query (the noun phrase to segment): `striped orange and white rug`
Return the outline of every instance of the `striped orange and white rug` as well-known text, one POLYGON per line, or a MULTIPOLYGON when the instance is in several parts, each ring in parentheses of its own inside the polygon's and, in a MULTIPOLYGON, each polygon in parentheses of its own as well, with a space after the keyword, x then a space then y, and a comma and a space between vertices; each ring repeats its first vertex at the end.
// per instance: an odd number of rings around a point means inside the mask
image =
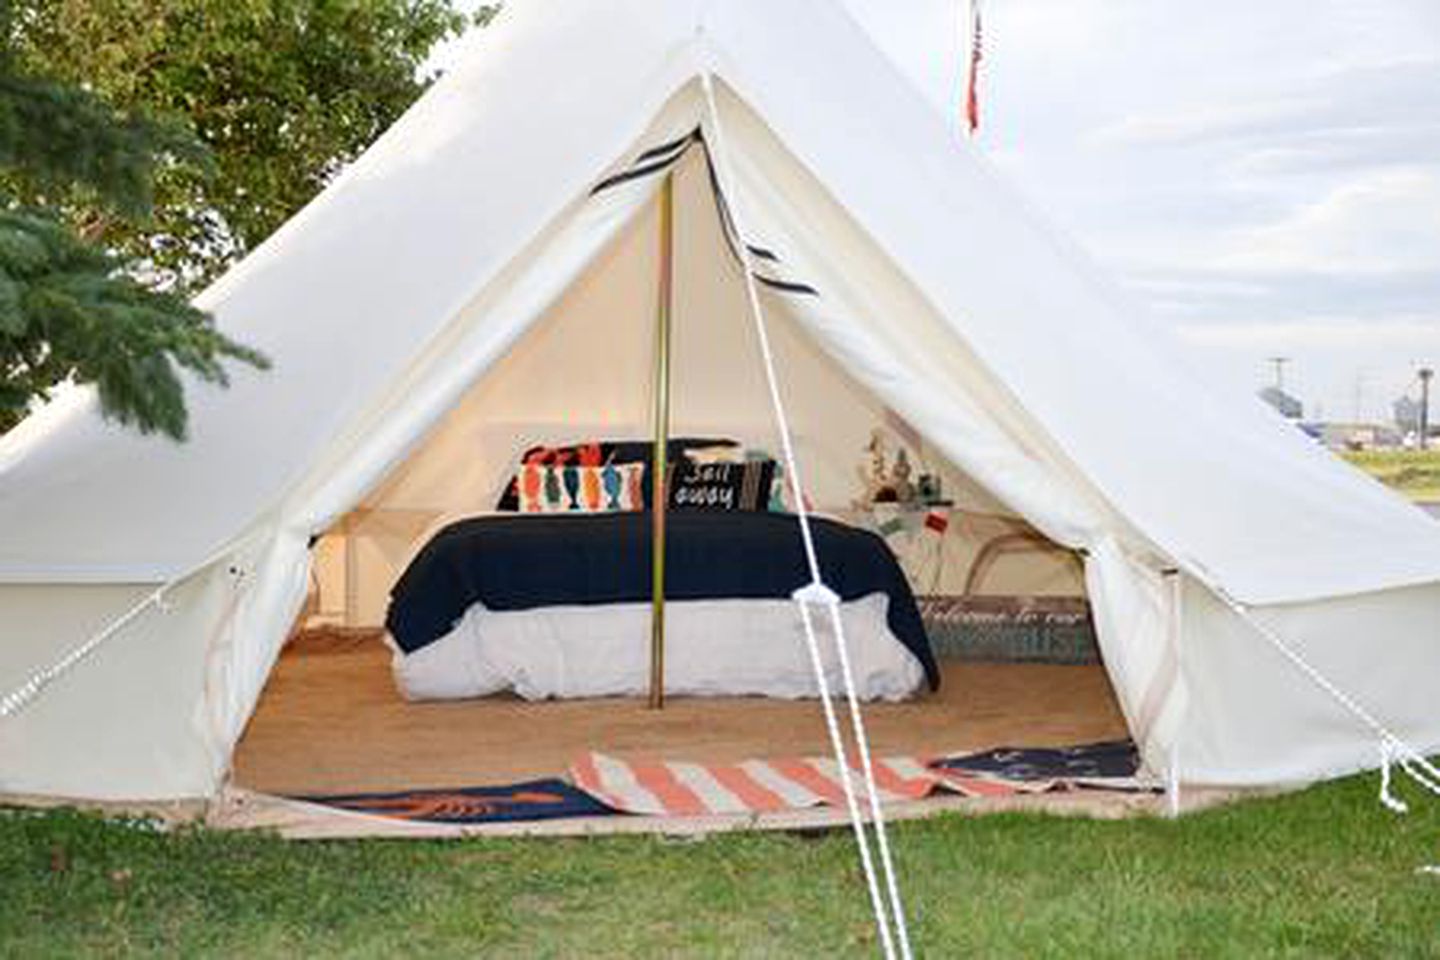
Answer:
MULTIPOLYGON (((778 758, 723 764, 670 761, 628 761, 592 751, 572 763, 569 773, 575 786, 613 808, 632 814, 663 816, 766 813, 809 808, 824 804, 842 806, 846 803, 837 763, 832 759, 816 757, 778 758)), ((874 773, 882 804, 919 800, 940 789, 968 796, 989 796, 1041 792, 1053 788, 1054 782, 1017 782, 928 768, 921 759, 911 756, 893 756, 873 759, 874 773)), ((858 791, 863 789, 863 781, 857 769, 853 781, 858 791)))

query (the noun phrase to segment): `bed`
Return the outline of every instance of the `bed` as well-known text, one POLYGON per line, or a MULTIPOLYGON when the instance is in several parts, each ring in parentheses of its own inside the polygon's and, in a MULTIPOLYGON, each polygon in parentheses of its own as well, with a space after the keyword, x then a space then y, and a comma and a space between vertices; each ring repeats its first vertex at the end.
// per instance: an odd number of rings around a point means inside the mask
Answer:
MULTIPOLYGON (((651 580, 651 514, 643 511, 530 515, 498 514, 466 519, 444 527, 419 551, 393 588, 386 624, 396 652, 395 674, 402 693, 413 700, 484 696, 507 689, 529 699, 636 694, 644 690, 647 675, 651 580)), ((809 581, 796 516, 768 511, 672 509, 667 515, 667 692, 676 695, 757 695, 792 698, 816 695, 814 678, 792 592, 809 581)), ((826 583, 841 596, 847 644, 860 695, 868 699, 901 700, 927 685, 936 689, 940 678, 910 586, 894 557, 879 536, 836 521, 813 518, 816 545, 826 583)), ((825 671, 838 688, 838 665, 827 635, 825 671)))

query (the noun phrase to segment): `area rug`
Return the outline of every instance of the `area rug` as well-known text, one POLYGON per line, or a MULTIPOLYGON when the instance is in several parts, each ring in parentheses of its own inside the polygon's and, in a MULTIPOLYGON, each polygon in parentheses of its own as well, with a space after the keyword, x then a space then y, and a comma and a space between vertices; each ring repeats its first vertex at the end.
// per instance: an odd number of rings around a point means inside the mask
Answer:
POLYGON ((1140 755, 1133 741, 1125 739, 1053 748, 1021 747, 1002 747, 965 755, 945 758, 932 762, 931 767, 938 772, 998 778, 1008 782, 1040 782, 1087 786, 1135 787, 1140 755))
MULTIPOLYGON (((814 757, 774 758, 727 764, 630 761, 598 753, 588 753, 571 765, 570 776, 575 785, 611 807, 628 813, 655 816, 687 816, 770 813, 811 808, 819 805, 844 806, 846 802, 838 765, 833 759, 814 757)), ((930 770, 922 759, 910 755, 875 758, 873 768, 882 804, 919 800, 940 789, 968 796, 1010 795, 1045 791, 1051 785, 1033 782, 1007 782, 986 774, 972 775, 962 771, 930 770)), ((857 770, 853 783, 863 793, 861 775, 857 770)))
POLYGON ((615 811, 588 794, 559 779, 544 779, 503 786, 413 790, 400 792, 310 796, 294 798, 355 812, 413 821, 467 824, 545 820, 561 818, 614 815, 615 811))

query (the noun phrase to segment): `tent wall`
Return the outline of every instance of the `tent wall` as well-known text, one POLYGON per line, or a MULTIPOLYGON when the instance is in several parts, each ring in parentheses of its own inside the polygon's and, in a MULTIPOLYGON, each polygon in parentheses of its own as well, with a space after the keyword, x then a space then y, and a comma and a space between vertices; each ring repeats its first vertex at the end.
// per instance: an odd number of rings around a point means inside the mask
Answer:
MULTIPOLYGON (((169 612, 152 607, 88 659, 56 681, 24 710, 0 723, 0 794, 127 800, 159 800, 208 795, 216 783, 216 741, 204 697, 210 636, 230 596, 224 573, 211 570, 174 592, 169 612)), ((154 586, 0 586, 0 647, 6 658, 0 677, 7 691, 32 671, 53 662, 57 650, 73 649, 154 590, 154 586), (28 651, 21 663, 12 656, 16 649, 28 651)))
MULTIPOLYGON (((142 802, 211 797, 226 775, 233 750, 303 598, 309 568, 305 539, 263 524, 229 555, 175 585, 80 664, 65 672, 17 714, 0 723, 0 794, 142 802)), ((0 672, 7 691, 24 676, 55 661, 55 652, 34 641, 38 636, 66 650, 75 648, 156 591, 152 584, 121 587, 78 585, 0 587, 0 648, 11 650, 28 644, 33 656, 0 672)))
MULTIPOLYGON (((1182 659, 1189 704, 1179 737, 1181 766, 1187 781, 1210 784, 1258 785, 1306 781, 1374 767, 1379 757, 1379 738, 1282 655, 1273 644, 1204 586, 1187 579, 1184 593, 1182 659)), ((1421 752, 1440 752, 1440 711, 1436 707, 1434 670, 1417 672, 1416 664, 1435 664, 1440 648, 1432 628, 1440 622, 1440 584, 1376 592, 1318 602, 1252 608, 1249 613, 1392 731, 1421 752)))

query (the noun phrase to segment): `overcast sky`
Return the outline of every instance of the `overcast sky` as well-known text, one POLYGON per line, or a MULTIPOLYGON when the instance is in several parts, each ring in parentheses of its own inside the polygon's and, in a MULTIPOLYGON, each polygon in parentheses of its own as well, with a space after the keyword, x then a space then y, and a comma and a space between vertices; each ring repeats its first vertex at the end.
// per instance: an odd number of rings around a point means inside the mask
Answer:
MULTIPOLYGON (((1185 339, 1216 375, 1248 388, 1269 382, 1268 356, 1288 355, 1287 386, 1329 418, 1385 415, 1393 398, 1413 384, 1417 362, 1440 364, 1440 1, 1422 0, 982 0, 985 29, 980 146, 1035 202, 1185 339)), ((937 102, 958 107, 963 42, 943 26, 964 19, 965 0, 847 0, 937 102)))
MULTIPOLYGON (((1417 363, 1440 364, 1440 0, 982 0, 985 26, 980 147, 1056 225, 1070 234, 1194 349, 1197 362, 1239 387, 1252 390, 1270 380, 1267 356, 1288 356, 1287 386, 1327 419, 1388 416, 1389 402, 1413 384, 1417 363)), ((940 109, 958 116, 967 0, 844 0, 940 109)))

